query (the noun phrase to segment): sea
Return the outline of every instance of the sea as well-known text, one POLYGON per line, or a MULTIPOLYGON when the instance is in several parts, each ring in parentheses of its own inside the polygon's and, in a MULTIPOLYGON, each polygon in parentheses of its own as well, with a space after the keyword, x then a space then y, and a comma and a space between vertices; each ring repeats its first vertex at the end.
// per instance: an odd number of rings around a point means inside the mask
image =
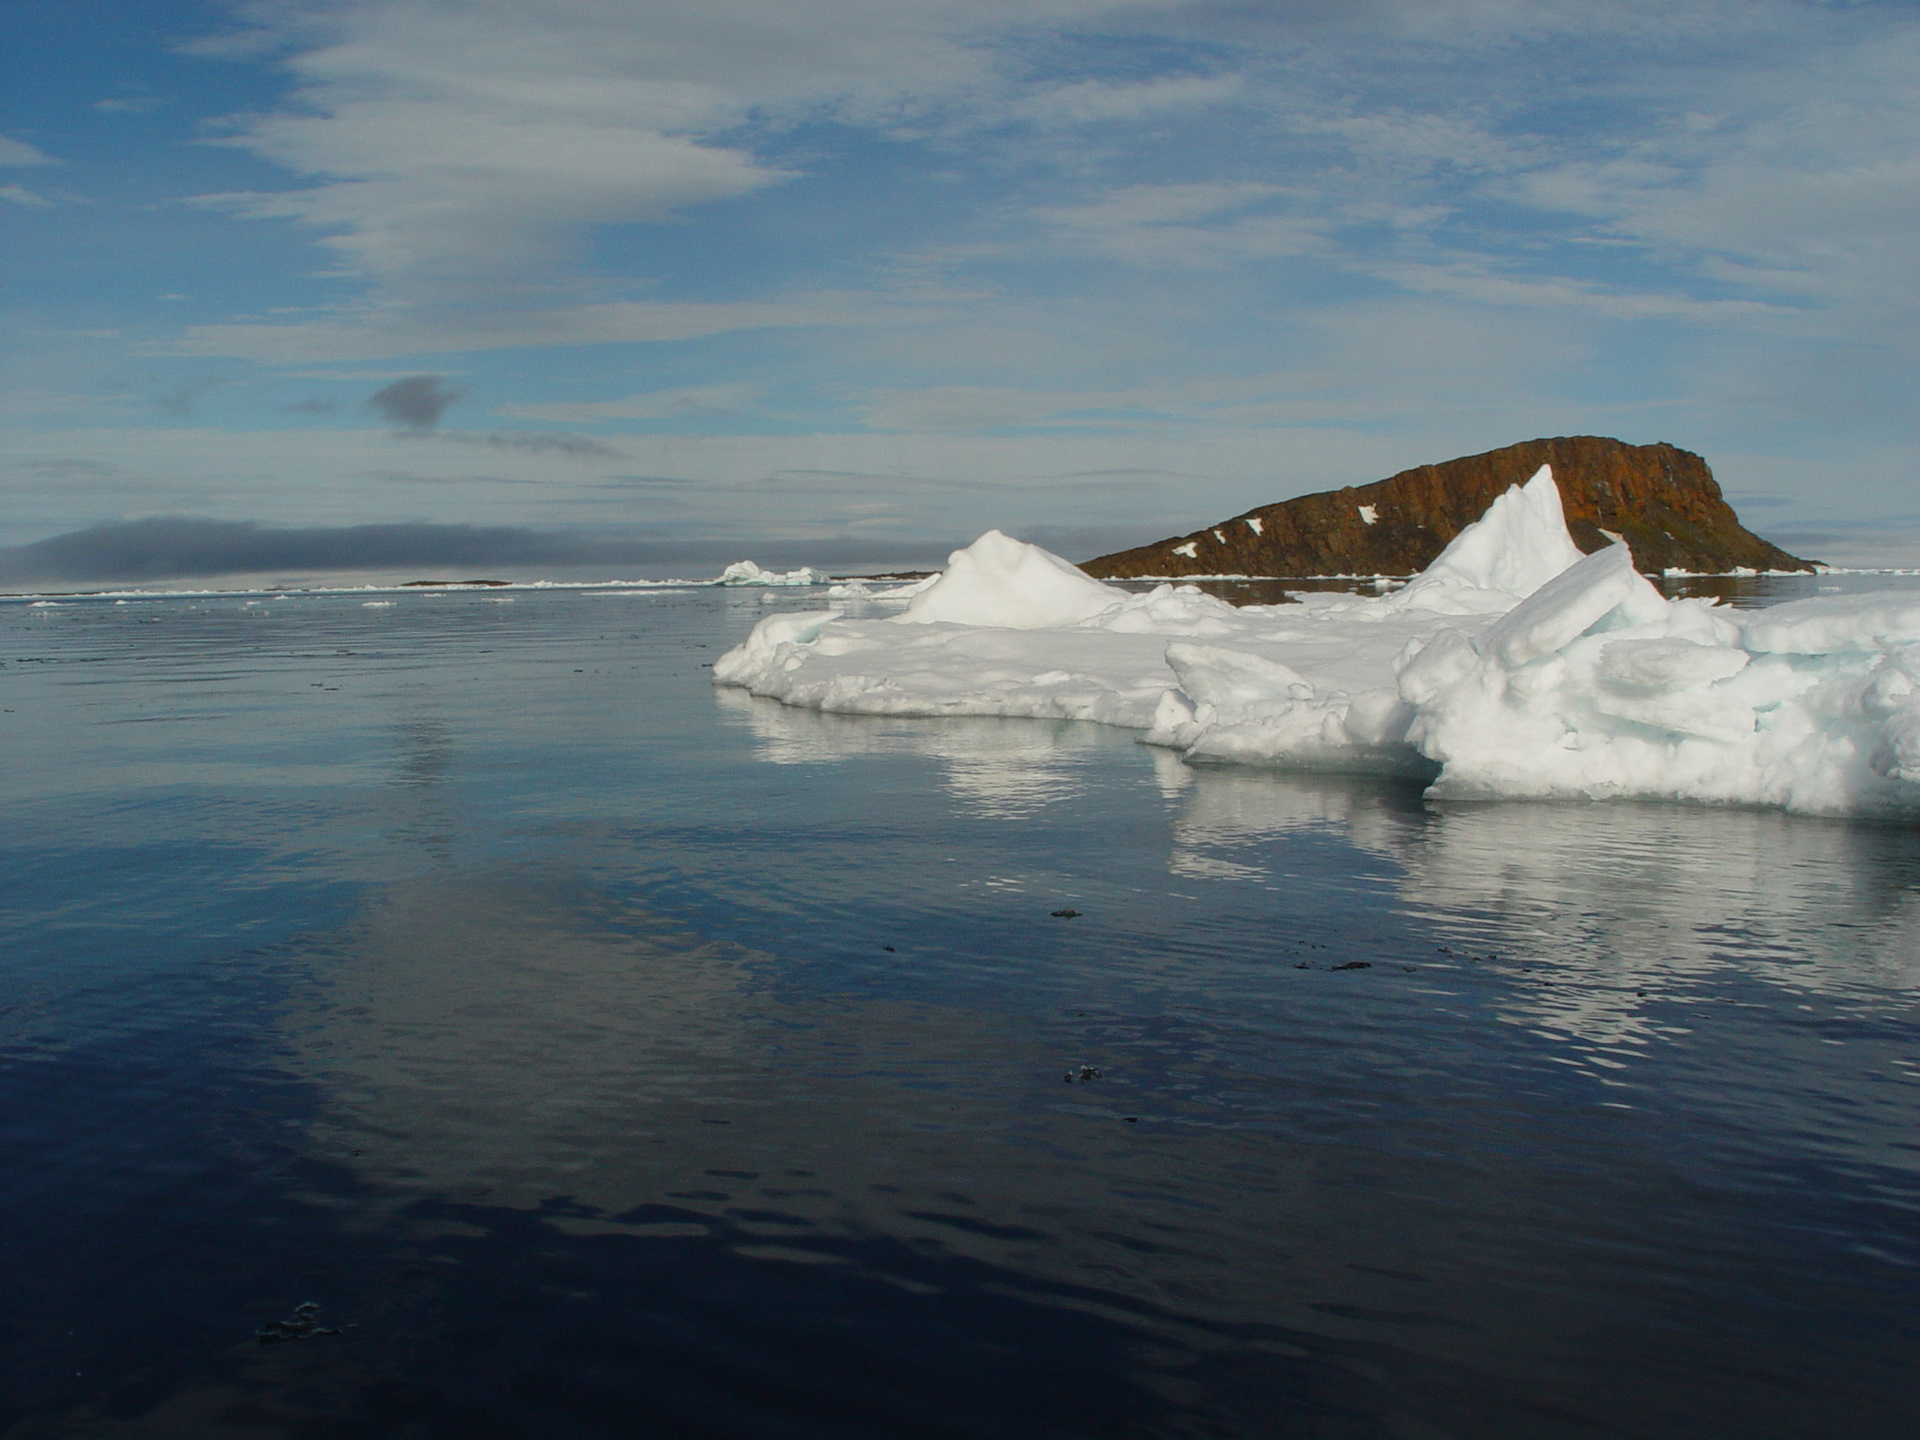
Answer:
MULTIPOLYGON (((820 716, 713 688, 711 664, 768 612, 823 603, 813 588, 516 587, 13 598, 0 610, 0 1436, 349 1440, 1309 1437, 1313 1440, 1906 1439, 1920 1429, 1920 835, 1909 825, 1658 804, 1432 803, 1408 782, 1193 765, 1092 724, 820 716)), ((1920 577, 1759 578, 1732 583, 1735 604, 1920 577)))

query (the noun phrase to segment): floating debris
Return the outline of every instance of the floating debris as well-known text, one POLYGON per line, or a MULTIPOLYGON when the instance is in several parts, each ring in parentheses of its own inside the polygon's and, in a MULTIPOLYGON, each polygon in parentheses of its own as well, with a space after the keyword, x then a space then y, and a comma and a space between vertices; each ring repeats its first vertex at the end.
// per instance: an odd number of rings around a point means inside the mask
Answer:
POLYGON ((1333 971, 1342 971, 1372 968, 1371 962, 1354 960, 1333 965, 1328 968, 1333 971))
POLYGON ((256 1330, 256 1340, 261 1347, 321 1336, 336 1336, 342 1333, 339 1329, 319 1326, 316 1316, 322 1307, 316 1302, 309 1301, 299 1304, 286 1319, 267 1323, 256 1330))

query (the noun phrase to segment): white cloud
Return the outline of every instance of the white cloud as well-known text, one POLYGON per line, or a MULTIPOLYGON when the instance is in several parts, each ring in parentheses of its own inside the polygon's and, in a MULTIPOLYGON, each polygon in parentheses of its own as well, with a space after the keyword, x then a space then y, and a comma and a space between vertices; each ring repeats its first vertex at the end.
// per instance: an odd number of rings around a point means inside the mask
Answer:
POLYGON ((204 196, 201 201, 253 218, 291 218, 326 232, 322 243, 340 256, 345 271, 375 279, 387 294, 406 300, 465 299, 478 288, 546 280, 582 230, 591 225, 669 220, 685 207, 743 195, 786 176, 755 165, 748 154, 636 128, 594 126, 538 116, 514 117, 483 109, 418 103, 365 106, 350 118, 336 117, 320 145, 311 120, 285 116, 255 124, 245 146, 302 174, 324 169, 336 178, 318 188, 268 194, 204 196))
POLYGON ((1590 218, 1600 233, 1636 244, 1652 262, 1751 296, 1790 299, 1836 308, 1830 329, 1910 330, 1917 297, 1910 278, 1920 258, 1920 31, 1911 26, 1861 37, 1844 35, 1699 76, 1684 111, 1656 104, 1642 125, 1580 150, 1571 147, 1512 182, 1511 196, 1532 207, 1590 218))
POLYGON ((63 164, 60 160, 45 154, 29 143, 0 134, 0 167, 24 167, 63 164))
POLYGON ((9 184, 0 186, 0 199, 28 208, 48 208, 53 203, 36 193, 21 186, 9 184))
POLYGON ((1034 121, 1079 124, 1139 120, 1151 116, 1215 106, 1237 99, 1245 93, 1244 77, 1230 74, 1218 76, 1171 76, 1136 83, 1089 79, 1045 89, 1016 101, 1010 108, 1012 114, 1034 121))
POLYGON ((586 304, 576 264, 597 227, 690 220, 833 161, 815 148, 802 161, 773 159, 787 126, 829 120, 940 146, 940 162, 978 178, 1002 166, 1058 176, 980 214, 998 217, 999 236, 958 235, 919 262, 993 265, 1047 252, 1095 256, 1140 268, 1201 271, 1304 256, 1384 282, 1491 304, 1555 304, 1666 318, 1716 298, 1832 297, 1888 281, 1913 249, 1916 66, 1897 17, 1843 14, 1793 0, 1379 0, 1252 7, 1093 0, 656 0, 642 9, 620 1, 261 0, 243 7, 257 43, 283 52, 297 89, 274 113, 241 118, 224 138, 311 182, 289 191, 203 197, 242 216, 301 223, 366 287, 359 304, 294 327, 242 325, 193 332, 186 347, 315 359, 717 333, 689 311, 685 327, 634 323, 635 309, 586 304), (1596 278, 1592 259, 1548 251, 1555 236, 1640 244, 1639 273, 1596 278), (1143 36, 1165 46, 1166 74, 1142 74, 1110 58, 1143 36), (1180 179, 1144 178, 1139 163, 1167 125, 1180 179), (1215 129, 1184 131, 1215 110, 1215 129), (1059 72, 1033 59, 1067 56, 1059 72))
POLYGON ((290 45, 298 87, 290 103, 271 114, 245 118, 219 143, 244 148, 320 184, 289 192, 204 197, 250 217, 294 219, 317 228, 348 269, 377 281, 386 296, 409 301, 462 297, 509 280, 548 280, 584 226, 656 222, 792 178, 719 136, 752 116, 778 110, 879 116, 985 81, 991 65, 965 40, 994 26, 1090 12, 1088 0, 1017 6, 1005 0, 944 0, 908 7, 877 0, 700 0, 635 7, 610 0, 550 0, 541 6, 490 0, 449 7, 379 0, 334 5, 266 3, 243 7, 262 40, 290 45))
POLYGON ((1260 208, 1288 198, 1288 191, 1277 185, 1256 182, 1196 183, 1126 186, 1081 206, 1036 209, 1033 217, 1050 230, 1053 244, 1136 265, 1177 268, 1218 266, 1237 261, 1297 256, 1326 250, 1330 226, 1326 217, 1260 208))
MULTIPOLYGON (((1555 395, 1555 388, 1591 358, 1581 336, 1591 322, 1546 309, 1515 315, 1489 309, 1466 310, 1439 300, 1395 295, 1291 316, 1284 347, 1291 363, 1267 370, 1165 378, 1124 386, 973 385, 923 386, 870 392, 858 397, 861 417, 871 427, 913 435, 965 435, 984 431, 1102 433, 1143 437, 1149 446, 1204 443, 1211 434, 1270 432, 1275 446, 1294 446, 1297 427, 1377 424, 1393 434, 1416 433, 1445 454, 1468 453, 1539 433, 1554 425, 1627 427, 1638 423, 1633 404, 1573 406, 1555 395)), ((997 344, 1012 349, 1022 344, 1018 314, 1008 313, 997 344)))
POLYGON ((1581 312, 1622 320, 1683 320, 1708 325, 1748 325, 1794 318, 1791 310, 1761 301, 1741 299, 1696 299, 1683 293, 1653 291, 1642 287, 1610 287, 1593 281, 1557 275, 1531 275, 1481 256, 1453 254, 1422 259, 1388 260, 1359 264, 1355 267, 1415 294, 1446 296, 1483 305, 1536 308, 1581 312))

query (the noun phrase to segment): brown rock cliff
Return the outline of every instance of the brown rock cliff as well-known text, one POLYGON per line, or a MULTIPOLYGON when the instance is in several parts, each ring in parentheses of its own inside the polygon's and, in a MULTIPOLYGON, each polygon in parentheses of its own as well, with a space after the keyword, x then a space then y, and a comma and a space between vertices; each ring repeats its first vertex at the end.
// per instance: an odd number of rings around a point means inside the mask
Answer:
POLYGON ((1100 557, 1080 567, 1097 578, 1226 574, 1281 576, 1410 574, 1425 568, 1464 527, 1479 518, 1498 495, 1550 464, 1560 491, 1570 533, 1581 550, 1590 554, 1619 536, 1629 543, 1637 568, 1653 575, 1669 568, 1712 573, 1741 569, 1810 571, 1813 563, 1794 557, 1742 527, 1702 457, 1668 444, 1632 445, 1605 437, 1579 436, 1527 441, 1486 453, 1411 469, 1375 483, 1313 494, 1261 507, 1184 536, 1100 557))

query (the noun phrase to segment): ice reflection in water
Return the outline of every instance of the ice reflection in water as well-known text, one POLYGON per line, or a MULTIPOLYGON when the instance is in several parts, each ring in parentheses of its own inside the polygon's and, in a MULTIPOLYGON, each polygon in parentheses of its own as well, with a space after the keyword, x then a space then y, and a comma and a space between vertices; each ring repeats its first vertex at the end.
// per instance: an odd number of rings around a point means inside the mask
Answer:
POLYGON ((1453 804, 1411 808, 1391 792, 1315 778, 1207 768, 1191 769, 1173 825, 1173 867, 1178 871, 1225 863, 1248 875, 1266 874, 1281 854, 1274 842, 1308 830, 1327 830, 1396 866, 1400 912, 1468 945, 1494 942, 1512 954, 1576 966, 1583 984, 1578 1004, 1540 1013, 1545 1022, 1591 1037, 1632 1029, 1639 985, 1684 986, 1730 968, 1790 990, 1880 998, 1920 990, 1920 860, 1908 829, 1734 809, 1620 804, 1453 804))
POLYGON ((860 756, 912 754, 937 761, 945 785, 969 813, 985 818, 1018 819, 1065 800, 1083 789, 1077 769, 1113 745, 1113 735, 1091 725, 966 717, 884 720, 794 708, 724 687, 714 693, 719 707, 744 718, 758 742, 757 757, 773 764, 829 763, 860 756))
MULTIPOLYGON (((1555 1061, 1599 1088, 1601 1105, 1649 1104, 1649 1083, 1748 1125, 1794 1124, 1821 1151, 1850 1153, 1912 1173, 1911 1150, 1888 1150, 1912 1115, 1906 1099, 1869 1088, 1915 1078, 1903 1037, 1920 991, 1920 858, 1910 829, 1748 810, 1642 804, 1429 804, 1405 784, 1186 764, 1160 751, 1146 752, 1166 812, 1165 869, 1232 907, 1215 928, 1177 930, 1166 937, 1165 963, 1204 964, 1208 946, 1295 944, 1304 969, 1336 959, 1300 946, 1329 928, 1350 938, 1337 957, 1415 975, 1432 1014, 1481 1011, 1548 1044, 1555 1061), (1308 901, 1265 930, 1248 932, 1247 888, 1308 901), (1311 857, 1330 845, 1371 860, 1314 880, 1311 857)), ((745 701, 764 757, 824 762, 906 751, 931 759, 954 792, 1071 796, 1074 767, 1093 742, 1076 728, 1006 725, 1008 736, 940 721, 894 722, 790 712, 745 701)), ((1150 969, 1156 923, 1143 923, 1137 942, 1150 969)))

